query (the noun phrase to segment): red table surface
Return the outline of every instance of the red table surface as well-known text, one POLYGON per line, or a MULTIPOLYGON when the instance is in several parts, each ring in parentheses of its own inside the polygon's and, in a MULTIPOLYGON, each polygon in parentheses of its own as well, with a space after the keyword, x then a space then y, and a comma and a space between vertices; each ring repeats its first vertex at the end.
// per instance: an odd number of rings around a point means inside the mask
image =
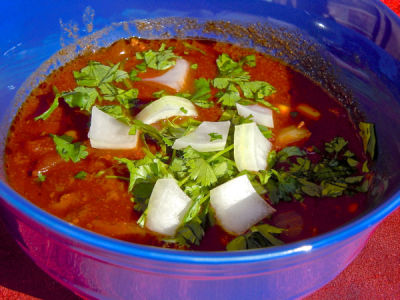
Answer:
MULTIPOLYGON (((331 282, 305 299, 309 300, 324 299, 400 299, 400 209, 397 209, 380 224, 367 243, 360 255, 342 272, 331 282)), ((0 299, 80 299, 74 294, 52 279, 35 265, 24 253, 8 234, 3 224, 0 221, 0 299)), ((400 0, 381 0, 388 6, 400 15, 400 0)))

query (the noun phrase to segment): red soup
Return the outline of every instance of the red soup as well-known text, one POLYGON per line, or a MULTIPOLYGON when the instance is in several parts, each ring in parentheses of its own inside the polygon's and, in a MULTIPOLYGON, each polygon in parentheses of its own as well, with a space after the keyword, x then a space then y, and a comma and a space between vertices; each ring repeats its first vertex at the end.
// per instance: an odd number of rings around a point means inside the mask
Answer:
POLYGON ((286 65, 251 49, 244 49, 230 44, 201 40, 144 40, 132 38, 119 41, 107 48, 82 55, 49 75, 47 79, 34 89, 18 113, 12 125, 6 147, 5 162, 9 183, 17 192, 48 212, 70 223, 104 235, 136 243, 172 248, 202 250, 235 250, 273 246, 310 237, 332 230, 359 215, 366 207, 366 193, 371 175, 368 170, 366 148, 372 125, 367 123, 353 124, 345 108, 318 85, 286 65))

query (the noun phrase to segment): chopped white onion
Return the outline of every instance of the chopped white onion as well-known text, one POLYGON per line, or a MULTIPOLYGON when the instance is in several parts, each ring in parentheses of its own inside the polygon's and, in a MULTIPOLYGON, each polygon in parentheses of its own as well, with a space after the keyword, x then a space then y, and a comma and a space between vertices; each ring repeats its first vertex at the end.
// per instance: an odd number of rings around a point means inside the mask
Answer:
POLYGON ((266 107, 260 105, 254 104, 256 105, 243 105, 236 103, 237 110, 239 115, 243 117, 247 117, 251 114, 253 116, 252 120, 258 124, 263 125, 267 127, 272 128, 274 127, 273 117, 273 113, 272 110, 266 107))
POLYGON ((216 218, 220 225, 228 232, 237 235, 243 234, 245 232, 252 226, 268 216, 274 213, 276 210, 265 201, 255 190, 246 174, 233 179, 215 188, 210 191, 210 203, 215 212, 216 218))
POLYGON ((186 60, 182 59, 177 59, 175 65, 169 70, 160 76, 151 78, 144 78, 143 81, 149 81, 158 83, 169 87, 173 89, 178 92, 181 91, 184 86, 189 72, 190 66, 186 60))
POLYGON ((146 227, 151 230, 158 233, 169 236, 174 236, 186 213, 190 207, 191 199, 183 192, 174 179, 167 178, 165 179, 158 179, 154 187, 149 200, 145 224, 146 227))
POLYGON ((229 131, 230 121, 218 122, 212 122, 204 121, 192 132, 187 135, 180 138, 176 139, 172 147, 174 149, 180 150, 190 146, 196 150, 200 152, 204 152, 219 151, 224 149, 229 131))
POLYGON ((272 144, 265 138, 259 129, 256 123, 247 123, 235 126, 234 139, 234 156, 235 162, 239 171, 246 170, 253 171, 257 171, 266 169, 267 165, 267 156, 271 149, 272 144))
POLYGON ((115 119, 106 113, 100 110, 95 106, 93 106, 91 116, 91 123, 88 135, 92 147, 99 149, 131 149, 136 147, 138 140, 138 133, 134 135, 129 135, 129 126, 115 119))
POLYGON ((185 98, 176 96, 164 96, 159 99, 154 101, 150 103, 142 110, 137 114, 136 119, 140 120, 146 124, 151 124, 155 123, 160 120, 169 118, 175 116, 198 116, 196 108, 193 103, 189 100, 185 98))

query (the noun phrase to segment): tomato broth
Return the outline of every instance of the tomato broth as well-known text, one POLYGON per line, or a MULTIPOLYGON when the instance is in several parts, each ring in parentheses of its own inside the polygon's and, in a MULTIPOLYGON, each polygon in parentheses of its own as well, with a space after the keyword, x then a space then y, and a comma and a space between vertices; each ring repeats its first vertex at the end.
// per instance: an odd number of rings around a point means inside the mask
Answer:
MULTIPOLYGON (((204 236, 199 243, 181 245, 138 224, 143 211, 135 209, 135 198, 129 190, 129 172, 126 166, 117 161, 115 157, 136 160, 144 158, 147 152, 156 153, 162 151, 158 141, 149 136, 139 139, 138 146, 133 149, 114 150, 93 148, 88 137, 91 116, 89 112, 69 105, 60 97, 58 107, 45 119, 36 119, 53 105, 57 93, 72 91, 78 86, 75 73, 94 61, 107 66, 114 66, 119 63, 118 69, 130 73, 134 68, 136 73, 123 81, 114 82, 115 87, 122 89, 137 89, 137 95, 128 110, 133 117, 149 103, 158 99, 162 93, 172 95, 179 93, 183 97, 194 94, 196 80, 203 78, 210 81, 210 99, 215 105, 207 108, 196 106, 198 114, 194 119, 198 121, 219 121, 228 107, 218 100, 220 90, 213 85, 213 79, 220 75, 216 62, 223 53, 236 62, 247 56, 254 57, 255 64, 241 63, 242 69, 250 75, 251 80, 267 82, 274 88, 274 92, 262 98, 274 108, 273 113, 274 126, 268 139, 272 144, 272 150, 276 153, 294 145, 303 151, 310 162, 318 161, 326 144, 339 136, 346 141, 348 149, 354 154, 354 176, 369 177, 362 172, 362 163, 367 159, 357 125, 353 123, 346 108, 322 88, 305 76, 279 61, 250 49, 245 49, 231 44, 205 40, 145 40, 133 38, 118 41, 106 48, 81 55, 49 75, 47 79, 34 89, 17 114, 10 130, 5 153, 5 163, 9 184, 20 194, 44 210, 74 225, 111 237, 135 243, 164 247, 214 251, 225 250, 227 244, 236 237, 225 231, 214 219, 211 209, 204 230, 204 236), (180 91, 148 79, 165 74, 168 70, 156 70, 147 66, 146 70, 139 70, 137 66, 144 61, 137 53, 144 53, 149 50, 170 49, 176 55, 187 61, 190 66, 180 91), (54 136, 66 135, 75 143, 85 146, 86 156, 76 162, 64 160, 57 151, 54 136), (288 138, 283 132, 304 128, 304 136, 293 139, 288 138)), ((293 193, 293 197, 274 202, 269 195, 269 186, 265 185, 264 199, 275 208, 276 212, 261 222, 286 230, 273 236, 286 243, 312 237, 331 230, 357 217, 366 207, 367 193, 357 192, 346 192, 340 196, 328 194, 318 197, 307 191, 297 199, 298 193, 293 193)), ((171 120, 179 124, 187 121, 187 116, 160 121, 151 125, 159 130, 171 120)), ((102 95, 96 99, 96 104, 106 105, 116 103, 116 99, 108 101, 102 95)), ((306 189, 302 186, 300 192, 306 189)))

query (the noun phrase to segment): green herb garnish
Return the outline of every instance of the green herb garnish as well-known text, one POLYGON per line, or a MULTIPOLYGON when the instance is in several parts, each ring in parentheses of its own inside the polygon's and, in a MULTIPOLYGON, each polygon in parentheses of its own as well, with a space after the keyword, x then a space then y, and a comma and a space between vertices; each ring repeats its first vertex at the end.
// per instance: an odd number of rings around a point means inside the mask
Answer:
POLYGON ((281 240, 277 239, 274 235, 280 234, 285 230, 280 228, 275 227, 268 224, 261 224, 263 225, 253 226, 248 233, 239 236, 234 239, 227 245, 226 249, 229 251, 234 251, 241 250, 262 248, 266 247, 282 245, 284 244, 281 240))
POLYGON ((87 174, 85 171, 81 171, 77 173, 74 177, 74 178, 83 180, 84 179, 86 178, 87 174))
POLYGON ((40 182, 44 182, 46 179, 46 174, 45 176, 42 172, 38 172, 37 177, 37 181, 40 182))
POLYGON ((233 107, 239 100, 249 100, 257 102, 277 111, 279 110, 268 102, 263 98, 269 96, 276 91, 269 83, 262 81, 250 81, 250 74, 242 68, 246 65, 253 68, 256 64, 254 55, 250 55, 242 58, 240 61, 236 62, 226 54, 221 54, 217 60, 217 66, 220 74, 212 81, 214 87, 220 90, 216 95, 219 99, 218 101, 224 106, 233 107))
POLYGON ((148 67, 157 70, 164 70, 168 69, 176 64, 176 60, 180 56, 174 55, 172 46, 166 49, 166 44, 162 43, 158 51, 149 50, 142 52, 136 53, 136 58, 140 60, 144 60, 144 64, 148 67))
POLYGON ((221 134, 213 133, 209 133, 210 138, 210 142, 213 142, 211 141, 222 139, 222 135, 221 134))
POLYGON ((56 149, 58 153, 64 160, 68 162, 70 160, 75 163, 87 157, 88 153, 89 152, 85 151, 86 147, 82 145, 78 142, 76 143, 72 143, 72 137, 65 135, 61 136, 53 135, 55 134, 50 134, 51 138, 52 137, 56 147, 56 149))

